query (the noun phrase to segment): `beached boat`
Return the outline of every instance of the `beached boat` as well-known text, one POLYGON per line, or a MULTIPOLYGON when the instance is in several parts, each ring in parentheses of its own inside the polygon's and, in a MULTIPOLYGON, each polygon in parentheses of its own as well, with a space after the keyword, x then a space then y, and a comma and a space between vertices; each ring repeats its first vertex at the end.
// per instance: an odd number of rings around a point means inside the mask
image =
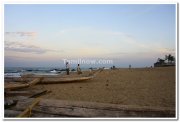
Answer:
POLYGON ((12 107, 16 105, 18 101, 19 100, 5 100, 4 103, 4 108, 7 109, 12 107))
POLYGON ((18 89, 25 88, 38 84, 38 83, 43 84, 48 84, 63 83, 68 83, 73 82, 84 81, 92 79, 94 76, 89 76, 85 77, 69 77, 71 78, 67 77, 58 78, 56 77, 50 79, 52 80, 46 80, 46 79, 42 77, 36 78, 30 82, 28 83, 22 84, 18 83, 17 85, 17 83, 9 84, 5 84, 5 85, 4 89, 7 90, 14 90, 18 89))
POLYGON ((22 84, 5 84, 5 88, 3 89, 8 90, 12 90, 24 88, 30 87, 40 82, 42 82, 40 81, 44 78, 40 77, 42 78, 37 78, 28 83, 22 84))
POLYGON ((163 107, 140 106, 127 105, 123 105, 104 103, 89 102, 77 101, 58 100, 48 99, 40 99, 38 98, 34 99, 30 98, 26 100, 19 101, 16 106, 10 109, 6 109, 5 112, 5 117, 175 117, 175 108, 163 107))
POLYGON ((64 77, 60 78, 53 78, 55 79, 51 78, 51 80, 47 80, 45 79, 40 82, 42 84, 48 84, 59 83, 63 83, 76 82, 89 80, 93 78, 95 76, 88 76, 84 77, 66 77, 62 78, 64 77))

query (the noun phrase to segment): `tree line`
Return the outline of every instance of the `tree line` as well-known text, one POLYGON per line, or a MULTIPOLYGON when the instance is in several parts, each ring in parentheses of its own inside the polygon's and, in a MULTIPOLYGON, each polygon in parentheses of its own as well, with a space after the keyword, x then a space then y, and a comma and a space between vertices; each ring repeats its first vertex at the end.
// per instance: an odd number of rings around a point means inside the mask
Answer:
POLYGON ((170 66, 175 65, 175 57, 170 54, 169 55, 165 55, 164 59, 158 58, 157 62, 155 63, 154 64, 155 68, 157 66, 170 66))

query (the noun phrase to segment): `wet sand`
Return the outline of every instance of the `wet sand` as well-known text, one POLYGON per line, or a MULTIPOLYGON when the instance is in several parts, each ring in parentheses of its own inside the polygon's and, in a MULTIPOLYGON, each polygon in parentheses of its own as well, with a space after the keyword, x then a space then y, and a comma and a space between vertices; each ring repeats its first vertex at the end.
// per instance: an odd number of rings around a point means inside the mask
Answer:
MULTIPOLYGON (((39 89, 51 90, 52 92, 42 97, 44 98, 53 99, 67 100, 78 101, 85 101, 94 102, 109 103, 125 105, 134 105, 160 107, 170 107, 175 108, 175 67, 163 67, 159 68, 148 68, 126 69, 104 70, 96 75, 96 77, 91 80, 79 82, 70 83, 56 84, 40 84, 32 87, 39 89)), ((64 77, 73 77, 77 75, 75 74, 68 76, 64 77)))

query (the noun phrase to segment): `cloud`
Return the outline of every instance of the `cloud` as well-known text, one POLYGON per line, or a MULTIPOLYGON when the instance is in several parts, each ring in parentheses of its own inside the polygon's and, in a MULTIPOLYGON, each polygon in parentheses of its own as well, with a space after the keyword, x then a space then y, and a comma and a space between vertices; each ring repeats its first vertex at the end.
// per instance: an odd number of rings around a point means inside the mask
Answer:
POLYGON ((30 53, 41 54, 51 51, 56 52, 60 52, 57 50, 52 50, 43 48, 33 45, 29 45, 17 42, 5 42, 5 51, 14 51, 19 52, 30 53))
POLYGON ((164 45, 157 40, 155 44, 152 39, 147 38, 145 39, 140 37, 134 33, 125 32, 123 31, 107 30, 103 30, 91 27, 85 27, 83 28, 79 27, 81 28, 65 29, 58 31, 58 37, 56 37, 60 40, 64 40, 66 41, 61 41, 62 47, 60 46, 61 48, 68 47, 66 48, 77 50, 71 52, 70 55, 74 54, 75 55, 83 55, 87 56, 92 55, 115 57, 118 56, 123 57, 121 56, 142 55, 147 58, 149 54, 153 57, 154 57, 167 53, 174 52, 176 51, 165 49, 164 45))
POLYGON ((147 45, 147 43, 140 40, 133 34, 120 31, 108 30, 104 30, 93 28, 88 27, 86 28, 82 28, 66 29, 58 31, 58 37, 56 37, 60 40, 64 40, 66 41, 61 41, 63 46, 60 45, 61 48, 69 48, 68 51, 70 50, 74 50, 76 51, 72 51, 69 55, 84 56, 101 56, 106 57, 104 56, 112 57, 130 55, 131 53, 142 52, 151 52, 152 50, 151 45, 147 45))
POLYGON ((28 42, 27 41, 31 42, 36 41, 37 37, 36 39, 37 35, 37 32, 22 32, 24 31, 20 32, 21 31, 17 32, 5 32, 4 37, 6 42, 7 41, 13 41, 18 42, 16 41, 22 42, 26 42, 24 41, 28 42))
POLYGON ((36 37, 37 36, 37 32, 5 32, 6 35, 12 35, 10 36, 14 35, 22 37, 36 37))
POLYGON ((167 48, 158 48, 158 51, 162 53, 169 54, 174 54, 175 53, 175 49, 167 48))
POLYGON ((19 52, 28 53, 43 54, 49 52, 62 52, 62 50, 57 50, 42 48, 41 46, 37 46, 33 40, 35 40, 36 35, 37 37, 37 32, 22 32, 18 31, 20 32, 5 32, 5 51, 10 51, 19 52))

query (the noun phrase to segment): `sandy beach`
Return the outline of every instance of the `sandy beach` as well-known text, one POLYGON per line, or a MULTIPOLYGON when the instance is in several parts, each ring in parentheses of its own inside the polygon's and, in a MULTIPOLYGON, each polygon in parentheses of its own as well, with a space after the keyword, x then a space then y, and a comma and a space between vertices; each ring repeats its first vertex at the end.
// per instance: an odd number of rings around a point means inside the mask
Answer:
MULTIPOLYGON (((170 107, 175 108, 175 67, 162 67, 160 68, 145 68, 123 69, 117 69, 113 70, 109 69, 108 70, 104 70, 96 75, 96 77, 90 80, 86 81, 70 83, 52 84, 40 84, 32 87, 32 88, 51 90, 52 92, 42 97, 48 99, 58 99, 62 100, 81 101, 96 102, 105 103, 109 103, 125 105, 137 105, 141 106, 164 107, 170 107)), ((66 77, 79 76, 75 74, 70 74, 70 76, 64 76, 66 77)))
POLYGON ((2 42, 3 48, 2 69, 4 80, 4 116, 7 117, 152 117, 173 117, 177 117, 176 103, 178 99, 176 98, 177 86, 176 72, 178 57, 177 52, 177 36, 178 17, 176 17, 178 12, 178 3, 158 4, 137 3, 119 4, 102 3, 84 4, 74 2, 71 4, 3 4, 4 10, 2 19, 4 20, 3 33, 4 37, 2 42))

